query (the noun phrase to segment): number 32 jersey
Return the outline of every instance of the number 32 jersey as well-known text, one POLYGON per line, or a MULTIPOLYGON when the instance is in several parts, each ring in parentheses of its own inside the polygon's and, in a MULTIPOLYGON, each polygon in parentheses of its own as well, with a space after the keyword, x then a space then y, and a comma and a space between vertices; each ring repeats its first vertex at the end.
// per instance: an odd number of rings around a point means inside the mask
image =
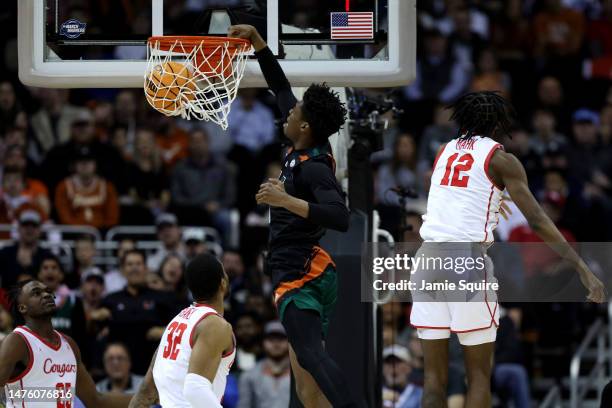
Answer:
MULTIPOLYGON (((218 314, 213 308, 200 304, 195 304, 182 310, 170 323, 166 328, 162 337, 156 356, 153 371, 153 377, 159 396, 161 407, 186 408, 191 408, 190 404, 183 396, 183 387, 185 378, 188 373, 188 369, 195 333, 195 329, 199 322, 208 316, 218 314)), ((221 402, 225 391, 226 379, 235 358, 236 350, 234 346, 231 352, 222 356, 216 375, 212 384, 214 392, 221 402)))
POLYGON ((496 185, 488 173, 489 162, 497 149, 503 149, 502 145, 487 137, 476 136, 466 140, 455 138, 442 147, 434 163, 427 206, 427 212, 423 217, 424 222, 419 233, 424 241, 439 242, 479 242, 488 243, 493 242, 493 231, 497 225, 503 190, 496 185))

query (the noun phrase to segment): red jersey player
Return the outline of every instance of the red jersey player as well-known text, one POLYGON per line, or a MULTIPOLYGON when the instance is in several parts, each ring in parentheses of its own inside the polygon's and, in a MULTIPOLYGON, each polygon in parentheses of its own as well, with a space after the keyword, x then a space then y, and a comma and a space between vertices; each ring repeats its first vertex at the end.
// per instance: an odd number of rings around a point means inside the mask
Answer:
POLYGON ((149 369, 140 388, 130 404, 130 408, 147 408, 158 400, 163 407, 182 408, 202 407, 213 408, 221 408, 221 401, 225 390, 226 378, 236 355, 235 342, 231 326, 222 317, 224 300, 229 288, 229 280, 220 262, 211 254, 202 254, 193 259, 188 265, 185 274, 188 287, 196 301, 193 305, 182 310, 167 326, 149 369))
POLYGON ((129 395, 102 394, 97 391, 94 383, 81 360, 80 350, 73 339, 54 330, 52 326, 51 319, 56 309, 53 292, 41 282, 33 280, 20 283, 10 294, 15 315, 23 317, 25 324, 18 327, 4 339, 0 346, 0 385, 5 387, 6 408, 28 407, 37 408, 72 408, 75 393, 87 407, 106 408, 127 407, 130 399, 129 395))
MULTIPOLYGON (((426 212, 420 233, 425 243, 463 242, 480 244, 484 253, 492 241, 505 190, 526 218, 532 230, 536 233, 576 269, 582 282, 588 291, 588 299, 597 302, 605 301, 605 291, 603 285, 576 253, 541 208, 529 190, 525 170, 516 157, 504 151, 499 141, 510 129, 512 108, 506 100, 494 92, 477 92, 464 95, 451 106, 454 119, 460 130, 459 136, 441 147, 435 160, 426 212)), ((411 320, 423 345, 425 368, 424 392, 422 402, 422 408, 446 407, 446 386, 448 375, 448 339, 451 332, 457 333, 464 352, 468 383, 466 407, 491 407, 490 379, 499 313, 496 303, 487 301, 469 302, 437 301, 413 302, 411 320)))

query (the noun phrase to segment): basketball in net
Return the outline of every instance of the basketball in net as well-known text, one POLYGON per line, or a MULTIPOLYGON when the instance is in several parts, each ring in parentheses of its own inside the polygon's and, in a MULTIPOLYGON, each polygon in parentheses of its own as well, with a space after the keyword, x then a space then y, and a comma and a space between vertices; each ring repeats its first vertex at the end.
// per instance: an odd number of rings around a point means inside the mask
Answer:
POLYGON ((150 105, 160 112, 168 116, 180 116, 184 118, 211 121, 220 125, 223 129, 227 129, 227 120, 232 102, 236 97, 240 81, 243 77, 247 54, 251 47, 248 40, 224 37, 180 36, 163 36, 161 37, 151 37, 148 42, 148 63, 145 75, 145 94, 150 105))

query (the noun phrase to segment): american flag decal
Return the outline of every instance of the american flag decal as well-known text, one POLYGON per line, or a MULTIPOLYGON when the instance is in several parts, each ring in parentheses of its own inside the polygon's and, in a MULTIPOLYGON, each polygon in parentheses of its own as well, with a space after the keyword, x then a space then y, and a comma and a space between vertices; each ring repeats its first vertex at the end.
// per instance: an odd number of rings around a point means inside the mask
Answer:
POLYGON ((374 21, 373 12, 331 12, 331 39, 372 39, 374 35, 374 28, 373 30, 374 21))

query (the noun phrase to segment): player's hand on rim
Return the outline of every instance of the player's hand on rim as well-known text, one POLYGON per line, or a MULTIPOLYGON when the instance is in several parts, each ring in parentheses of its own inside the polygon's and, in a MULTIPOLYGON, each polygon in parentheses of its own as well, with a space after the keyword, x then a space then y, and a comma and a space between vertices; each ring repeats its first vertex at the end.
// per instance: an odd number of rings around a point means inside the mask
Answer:
POLYGON ((232 38, 240 38, 249 40, 255 49, 255 51, 259 51, 267 46, 266 44, 257 30, 254 26, 245 24, 238 25, 233 25, 229 27, 228 32, 228 36, 232 38))

